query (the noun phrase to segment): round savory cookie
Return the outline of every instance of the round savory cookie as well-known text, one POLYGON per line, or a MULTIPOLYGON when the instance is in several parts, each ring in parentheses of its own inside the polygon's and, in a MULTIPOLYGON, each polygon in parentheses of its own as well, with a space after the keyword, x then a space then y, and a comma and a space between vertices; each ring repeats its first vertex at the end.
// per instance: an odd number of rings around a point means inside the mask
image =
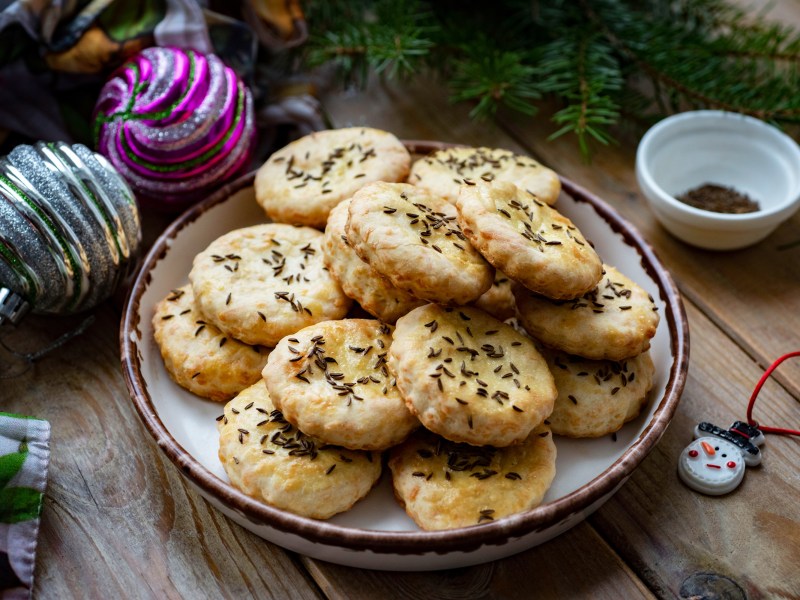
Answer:
POLYGON ((598 255, 570 220, 513 184, 507 182, 481 183, 464 186, 457 200, 458 220, 463 232, 478 251, 494 266, 529 289, 545 296, 558 299, 574 298, 594 288, 602 277, 602 263, 598 255))
POLYGON ((343 292, 324 264, 321 251, 322 233, 314 229, 280 224, 262 224, 229 232, 213 242, 195 258, 189 277, 193 288, 198 309, 207 321, 213 323, 228 335, 246 343, 275 346, 281 338, 316 322, 344 317, 352 302, 343 292))
POLYGON ((370 491, 379 478, 381 471, 380 455, 332 446, 306 435, 292 426, 274 406, 262 381, 244 390, 226 405, 223 414, 217 419, 219 432, 219 458, 233 486, 250 496, 275 507, 306 517, 325 519, 347 510, 370 491))
POLYGON ((353 299, 370 314, 387 323, 394 323, 396 319, 416 307, 427 303, 394 286, 358 256, 348 242, 345 231, 350 200, 343 201, 331 211, 325 231, 323 242, 323 254, 324 262, 347 296, 353 299))
POLYGON ((409 170, 411 156, 401 142, 392 133, 365 127, 358 127, 315 132, 291 143, 273 154, 257 172, 255 180, 255 192, 257 201, 273 221, 292 224, 299 224, 324 229, 330 210, 342 200, 350 197, 365 184, 375 181, 404 182, 409 170))
POLYGON ((472 307, 448 308, 430 304, 416 309, 398 319, 389 353, 389 367, 397 378, 397 385, 410 409, 428 429, 452 441, 501 447, 522 442, 534 428, 543 422, 552 411, 557 392, 550 371, 531 339, 480 310, 472 307))
POLYGON ((432 195, 425 190, 406 184, 377 182, 360 189, 351 200, 346 232, 349 243, 360 257, 397 287, 421 299, 444 304, 466 304, 478 298, 492 286, 493 269, 468 242, 457 223, 455 208, 443 199, 432 195))
POLYGON ((512 285, 511 280, 500 271, 496 269, 494 280, 491 288, 475 301, 473 305, 488 313, 498 319, 504 321, 515 316, 516 313, 513 294, 511 289, 512 285))
POLYGON ((287 420, 303 431, 329 443, 360 450, 383 450, 404 440, 420 423, 407 408, 386 365, 386 354, 391 341, 391 326, 372 319, 347 319, 320 323, 306 328, 280 341, 263 371, 265 383, 276 407, 282 411, 287 420))
POLYGON ((553 433, 571 437, 598 437, 615 432, 627 422, 637 417, 647 399, 647 395, 653 384, 655 367, 648 351, 632 358, 616 361, 587 359, 543 347, 542 353, 551 369, 558 393, 553 412, 548 418, 553 433))
POLYGON ((395 495, 413 520, 424 530, 441 530, 483 524, 517 513, 529 510, 540 504, 555 476, 556 449, 549 427, 540 424, 521 444, 504 448, 453 443, 424 430, 417 432, 401 445, 391 450, 388 465, 391 470, 395 495))
POLYGON ((258 345, 247 345, 225 335, 215 326, 207 322, 196 309, 191 286, 187 285, 171 291, 169 295, 156 305, 152 322, 155 340, 159 348, 168 374, 178 385, 199 396, 216 401, 227 401, 243 389, 260 380, 270 350, 258 345))
POLYGON ((477 181, 502 181, 514 183, 548 205, 552 205, 557 201, 561 188, 560 180, 555 172, 545 167, 530 157, 519 155, 504 149, 456 147, 441 150, 415 162, 412 166, 408 182, 427 189, 455 204, 461 187, 477 181))
POLYGON ((566 301, 556 301, 537 295, 518 285, 513 287, 518 316, 524 328, 535 338, 547 345, 565 352, 596 360, 606 359, 618 361, 635 356, 649 349, 651 339, 655 334, 659 320, 654 300, 645 290, 609 265, 603 265, 603 278, 594 289, 577 298, 566 301))

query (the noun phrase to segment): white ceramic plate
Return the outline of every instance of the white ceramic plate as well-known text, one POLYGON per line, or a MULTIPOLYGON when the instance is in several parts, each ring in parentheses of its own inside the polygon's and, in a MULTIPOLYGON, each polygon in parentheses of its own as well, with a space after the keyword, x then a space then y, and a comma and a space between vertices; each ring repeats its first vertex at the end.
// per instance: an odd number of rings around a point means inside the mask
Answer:
MULTIPOLYGON (((557 475, 541 506, 531 511, 473 527, 437 532, 422 532, 394 500, 388 472, 373 491, 350 511, 325 522, 297 516, 257 502, 232 488, 217 456, 218 438, 215 421, 223 406, 198 398, 174 384, 166 372, 152 334, 151 318, 155 304, 176 288, 186 283, 193 257, 224 232, 267 221, 254 199, 251 173, 185 213, 164 232, 146 257, 128 299, 121 329, 122 365, 132 397, 144 423, 159 445, 200 493, 225 514, 253 532, 281 546, 317 558, 345 565, 390 570, 426 570, 459 567, 499 559, 546 541, 580 522, 616 491, 660 439, 673 414, 684 385, 688 361, 688 329, 680 297, 674 283, 653 252, 634 229, 603 202, 565 179, 557 206, 592 241, 602 258, 645 288, 655 299, 662 319, 650 350, 657 369, 654 386, 643 413, 614 435, 586 441, 555 437, 558 452, 557 475)), ((423 154, 442 146, 432 142, 407 142, 412 151, 423 154)))

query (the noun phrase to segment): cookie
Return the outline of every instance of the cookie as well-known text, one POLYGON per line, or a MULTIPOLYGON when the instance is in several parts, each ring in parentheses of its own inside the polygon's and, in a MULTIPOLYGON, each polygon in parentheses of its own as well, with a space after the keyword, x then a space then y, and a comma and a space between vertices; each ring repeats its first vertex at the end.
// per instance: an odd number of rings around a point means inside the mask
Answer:
POLYGON ((154 336, 169 375, 178 385, 199 396, 216 401, 227 401, 243 389, 261 379, 261 371, 266 363, 270 351, 262 346, 247 345, 225 335, 216 327, 205 320, 196 309, 191 286, 187 285, 173 291, 156 305, 152 321, 154 336))
POLYGON ((492 286, 493 269, 467 241, 456 221, 456 210, 452 205, 422 189, 406 184, 377 182, 364 187, 355 194, 350 203, 346 234, 349 242, 359 256, 397 287, 423 300, 446 304, 466 304, 478 298, 492 286))
POLYGON ((655 334, 659 319, 653 298, 642 288, 609 265, 604 265, 604 276, 594 289, 575 299, 562 301, 547 299, 519 286, 513 287, 518 316, 524 328, 535 338, 547 345, 571 354, 598 360, 605 359, 618 361, 638 355, 650 348, 650 340, 655 334))
POLYGON ((515 316, 515 309, 513 293, 511 289, 512 283, 510 279, 501 271, 497 270, 491 287, 472 304, 498 319, 504 321, 515 316))
POLYGON ((522 442, 552 411, 557 392, 550 371, 531 339, 478 309, 470 307, 450 308, 430 304, 412 311, 397 321, 389 354, 389 367, 397 378, 397 385, 409 408, 428 429, 452 441, 500 447, 522 442))
POLYGON ((341 286, 345 294, 356 301, 367 312, 382 321, 393 324, 396 319, 413 309, 427 303, 396 287, 358 256, 348 242, 345 231, 350 200, 343 201, 332 210, 329 216, 323 239, 323 259, 330 272, 341 286))
POLYGON ((265 383, 276 407, 282 411, 286 419, 303 431, 327 442, 353 449, 382 450, 401 442, 420 424, 407 408, 386 365, 386 354, 391 341, 391 327, 372 319, 347 319, 320 323, 302 330, 280 341, 263 371, 265 383))
POLYGON ((365 184, 375 181, 404 182, 409 170, 411 156, 401 142, 392 134, 377 129, 358 127, 315 132, 291 143, 273 154, 257 172, 255 179, 256 200, 272 221, 293 224, 298 224, 324 229, 330 210, 343 200, 349 198, 365 184))
POLYGON ((561 188, 559 177, 555 172, 529 157, 515 154, 507 150, 482 147, 476 148, 457 147, 438 151, 413 163, 408 180, 411 184, 426 188, 436 195, 446 198, 450 203, 455 203, 461 187, 466 184, 482 181, 491 182, 500 181, 513 183, 548 205, 554 204, 558 198, 561 188))
POLYGON ((368 493, 381 476, 381 457, 368 452, 353 451, 329 445, 307 435, 293 427, 274 406, 263 382, 259 382, 243 391, 226 405, 223 414, 217 419, 219 432, 219 458, 233 486, 250 496, 271 506, 303 516, 318 519, 326 519, 349 508, 368 493))
POLYGON ((555 477, 556 448, 547 425, 540 425, 520 444, 506 448, 482 447, 450 442, 422 429, 401 445, 391 450, 388 465, 391 470, 395 496, 412 519, 424 530, 438 530, 472 526, 491 522, 507 516, 529 510, 539 505, 555 477))
POLYGON ((596 286, 602 275, 602 262, 598 255, 571 221, 512 183, 500 182, 489 184, 481 182, 463 187, 456 202, 459 223, 463 232, 478 251, 495 267, 530 290, 551 298, 561 299, 578 297, 596 286))
POLYGON ((276 345, 281 338, 316 322, 341 318, 346 314, 351 302, 325 267, 321 251, 322 233, 314 229, 280 224, 262 224, 233 231, 221 236, 195 257, 189 277, 193 288, 198 309, 208 322, 213 323, 228 335, 249 344, 276 345))
POLYGON ((622 361, 592 360, 545 348, 541 350, 550 367, 558 392, 553 411, 548 420, 553 433, 571 437, 598 437, 615 432, 638 415, 647 400, 647 395, 653 384, 655 368, 649 352, 622 361))

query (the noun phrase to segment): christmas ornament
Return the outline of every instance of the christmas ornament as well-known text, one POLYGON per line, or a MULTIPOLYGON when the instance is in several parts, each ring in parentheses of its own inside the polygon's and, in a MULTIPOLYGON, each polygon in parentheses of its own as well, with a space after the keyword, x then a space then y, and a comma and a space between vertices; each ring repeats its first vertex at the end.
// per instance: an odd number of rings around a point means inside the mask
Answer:
POLYGON ((678 463, 678 472, 682 481, 694 490, 710 495, 723 495, 735 489, 743 479, 746 466, 755 466, 761 463, 762 454, 759 447, 765 443, 764 433, 772 433, 788 435, 800 435, 800 431, 759 425, 752 417, 752 410, 761 388, 772 372, 786 359, 800 355, 800 351, 786 354, 775 361, 765 372, 757 384, 749 400, 747 411, 747 422, 735 421, 728 431, 707 422, 702 422, 694 428, 694 439, 681 453, 678 463))
POLYGON ((0 160, 0 325, 6 320, 16 324, 29 309, 41 313, 66 314, 87 310, 108 297, 133 266, 141 241, 139 214, 132 192, 126 183, 106 160, 82 145, 38 142, 35 146, 21 145, 0 160))
POLYGON ((764 435, 756 428, 737 420, 729 430, 724 430, 710 423, 703 422, 696 426, 694 434, 696 439, 684 449, 679 460, 679 475, 684 482, 695 490, 711 495, 722 495, 735 489, 743 479, 745 467, 758 465, 761 461, 761 454, 758 446, 764 443, 764 435))
POLYGON ((95 110, 94 127, 98 151, 107 157, 126 179, 140 199, 166 209, 178 209, 205 196, 212 190, 246 169, 254 147, 254 115, 251 93, 233 71, 214 55, 203 55, 194 51, 168 47, 152 47, 141 52, 116 71, 102 89, 95 110))

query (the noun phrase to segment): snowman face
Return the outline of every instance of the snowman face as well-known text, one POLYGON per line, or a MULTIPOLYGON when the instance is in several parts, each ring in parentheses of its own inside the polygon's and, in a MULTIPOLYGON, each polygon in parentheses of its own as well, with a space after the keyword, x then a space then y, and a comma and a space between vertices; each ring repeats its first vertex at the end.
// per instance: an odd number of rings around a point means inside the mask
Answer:
POLYGON ((741 481, 744 475, 745 465, 741 452, 734 444, 723 439, 715 437, 702 437, 695 440, 685 448, 679 459, 679 474, 682 480, 690 487, 705 494, 714 495, 720 495, 732 491, 741 481))

